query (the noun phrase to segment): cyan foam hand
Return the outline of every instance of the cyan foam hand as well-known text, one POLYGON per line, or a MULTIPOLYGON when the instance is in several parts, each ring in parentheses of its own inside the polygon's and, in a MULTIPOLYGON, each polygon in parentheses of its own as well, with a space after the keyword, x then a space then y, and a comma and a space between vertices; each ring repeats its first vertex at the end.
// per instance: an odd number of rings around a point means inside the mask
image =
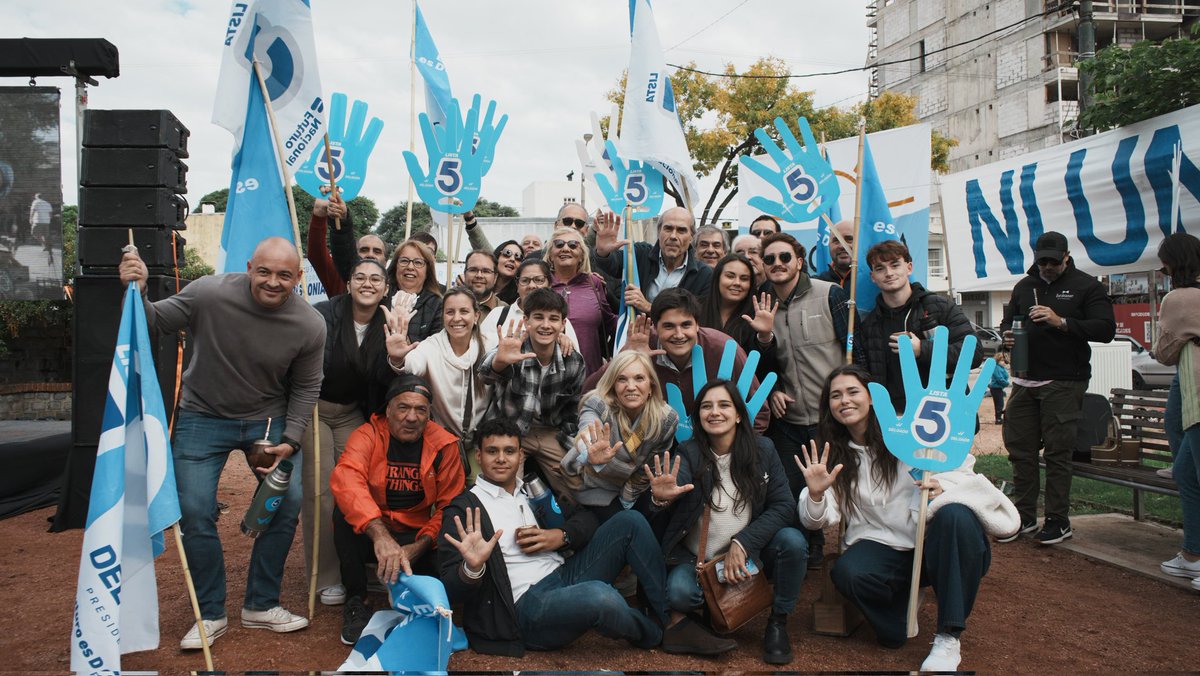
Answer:
POLYGON ((913 467, 930 472, 950 471, 959 467, 969 454, 975 431, 975 417, 996 364, 990 358, 983 363, 975 386, 968 392, 972 357, 975 353, 976 339, 972 334, 965 337, 949 388, 946 383, 946 374, 949 334, 947 327, 937 326, 934 331, 928 384, 922 383, 910 337, 906 335, 899 338, 899 356, 905 393, 906 409, 903 415, 897 415, 886 388, 879 383, 870 383, 869 388, 887 447, 894 456, 913 467))
MULTIPOLYGON (((374 117, 366 124, 368 104, 360 100, 354 100, 348 124, 346 118, 347 95, 335 92, 332 97, 329 121, 330 159, 333 166, 333 177, 343 201, 349 201, 359 195, 366 176, 368 160, 377 142, 384 125, 382 120, 374 117)), ((324 198, 319 188, 330 184, 330 176, 323 138, 315 150, 297 172, 295 177, 299 186, 315 198, 324 198)))
POLYGON ((803 223, 817 218, 835 204, 841 192, 832 167, 820 154, 817 143, 805 118, 798 118, 798 123, 805 146, 799 144, 783 118, 778 117, 773 120, 785 147, 781 150, 763 128, 755 129, 755 136, 776 164, 776 168, 772 169, 753 157, 743 155, 740 160, 744 166, 760 176, 778 190, 781 199, 776 201, 760 196, 752 197, 747 203, 752 207, 781 220, 794 223, 803 223))
POLYGON ((656 216, 661 209, 663 198, 663 178, 661 173, 649 165, 637 160, 626 161, 621 158, 615 144, 610 140, 605 143, 606 158, 609 162, 615 179, 610 180, 608 172, 598 171, 592 176, 611 210, 620 214, 627 204, 633 211, 643 215, 656 216))
MULTIPOLYGON (((767 374, 755 392, 751 394, 756 369, 761 357, 759 351, 755 350, 748 353, 740 374, 735 382, 737 390, 745 403, 750 418, 754 419, 765 403, 778 378, 776 373, 767 374)), ((690 439, 693 432, 691 417, 691 411, 687 410, 680 388, 672 383, 666 383, 667 402, 678 413, 680 420, 676 433, 676 441, 681 443, 690 439)), ((703 349, 698 345, 694 345, 692 352, 692 399, 695 403, 695 396, 709 380, 704 360, 703 349)), ((725 345, 715 379, 735 381, 733 372, 738 344, 730 338, 725 345)))
POLYGON ((447 213, 464 213, 473 209, 479 199, 482 176, 490 166, 494 154, 495 146, 507 122, 507 114, 501 117, 498 124, 493 124, 496 103, 491 102, 480 126, 480 95, 475 95, 465 119, 462 118, 458 100, 452 99, 445 124, 434 127, 425 113, 418 115, 428 158, 429 174, 422 168, 417 157, 410 151, 403 152, 405 161, 419 196, 432 209, 447 213))

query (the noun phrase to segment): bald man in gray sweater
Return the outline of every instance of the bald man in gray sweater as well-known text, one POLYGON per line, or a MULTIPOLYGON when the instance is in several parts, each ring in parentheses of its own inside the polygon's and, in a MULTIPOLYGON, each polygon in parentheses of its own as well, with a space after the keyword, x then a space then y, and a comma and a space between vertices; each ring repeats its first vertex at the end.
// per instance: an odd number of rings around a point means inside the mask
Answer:
MULTIPOLYGON (((265 476, 287 457, 299 469, 299 440, 310 421, 322 379, 325 324, 319 314, 292 291, 301 278, 299 255, 293 243, 279 237, 261 241, 247 265, 247 272, 207 276, 192 282, 177 295, 157 302, 144 301, 150 328, 164 334, 187 329, 193 345, 192 361, 184 375, 173 443, 174 466, 182 516, 183 542, 191 570, 209 645, 227 630, 224 553, 216 528, 216 492, 219 478, 231 449, 250 449, 253 441, 269 437, 274 463, 256 471, 265 476)), ((282 608, 279 603, 282 576, 301 507, 301 476, 294 470, 286 495, 268 529, 254 540, 242 610, 242 625, 285 633, 306 627, 309 621, 282 608)), ((124 255, 119 270, 123 283, 138 282, 145 294, 146 267, 135 251, 124 255)), ((180 643, 182 649, 201 649, 199 630, 195 624, 180 643)))

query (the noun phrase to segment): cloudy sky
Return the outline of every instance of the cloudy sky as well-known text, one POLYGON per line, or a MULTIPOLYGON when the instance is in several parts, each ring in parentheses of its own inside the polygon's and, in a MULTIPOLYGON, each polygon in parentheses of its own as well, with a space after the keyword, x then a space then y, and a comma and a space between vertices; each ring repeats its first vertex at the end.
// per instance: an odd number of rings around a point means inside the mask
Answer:
MULTIPOLYGON (((589 112, 609 110, 603 94, 615 84, 629 58, 627 3, 622 0, 426 0, 421 6, 458 97, 477 92, 494 99, 510 119, 483 187, 483 197, 521 208, 521 191, 533 180, 558 180, 579 167, 573 141, 590 129, 589 112)), ((229 3, 222 0, 5 0, 6 37, 104 37, 119 48, 121 75, 89 90, 91 108, 168 108, 191 130, 188 193, 193 198, 228 185, 232 135, 210 122, 229 3)), ((862 2, 799 0, 656 0, 653 5, 668 63, 695 61, 702 70, 719 71, 729 62, 739 70, 769 54, 784 59, 795 74, 863 65, 868 38, 862 2)), ((342 92, 368 103, 370 114, 382 118, 386 126, 371 159, 363 194, 373 198, 382 211, 407 198, 407 172, 400 152, 409 146, 409 76, 410 3, 396 0, 312 0, 316 40, 324 92, 342 92)), ((798 80, 803 89, 814 90, 817 104, 846 106, 866 97, 867 78, 861 73, 798 80)), ((76 202, 72 82, 64 78, 42 78, 37 84, 59 86, 63 91, 62 115, 64 200, 76 202)))

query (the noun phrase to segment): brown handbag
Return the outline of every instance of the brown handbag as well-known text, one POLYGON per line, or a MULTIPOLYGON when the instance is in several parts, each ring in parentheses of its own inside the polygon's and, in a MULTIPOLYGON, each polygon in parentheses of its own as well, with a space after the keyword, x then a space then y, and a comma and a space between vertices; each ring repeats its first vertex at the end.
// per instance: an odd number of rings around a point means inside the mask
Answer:
POLYGON ((702 518, 700 542, 696 567, 698 581, 704 596, 712 629, 718 633, 727 634, 735 631, 773 604, 773 588, 762 572, 752 576, 748 580, 735 584, 723 583, 718 580, 716 566, 718 562, 724 560, 725 556, 702 562, 706 550, 711 510, 706 504, 702 518))

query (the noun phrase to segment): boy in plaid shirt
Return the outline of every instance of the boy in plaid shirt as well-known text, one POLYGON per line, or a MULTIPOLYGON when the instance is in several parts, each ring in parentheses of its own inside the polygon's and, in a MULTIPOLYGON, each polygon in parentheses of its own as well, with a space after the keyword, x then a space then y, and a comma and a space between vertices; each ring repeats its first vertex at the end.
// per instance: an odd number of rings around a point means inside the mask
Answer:
POLYGON ((485 355, 478 367, 479 376, 495 387, 495 394, 486 418, 498 415, 516 422, 522 434, 524 451, 536 460, 556 493, 560 495, 572 495, 578 488, 578 477, 567 477, 563 472, 560 463, 577 428, 579 403, 585 374, 584 360, 577 351, 563 356, 558 347, 558 340, 564 329, 567 311, 566 300, 549 288, 532 291, 523 302, 524 320, 501 330, 499 345, 485 355))

